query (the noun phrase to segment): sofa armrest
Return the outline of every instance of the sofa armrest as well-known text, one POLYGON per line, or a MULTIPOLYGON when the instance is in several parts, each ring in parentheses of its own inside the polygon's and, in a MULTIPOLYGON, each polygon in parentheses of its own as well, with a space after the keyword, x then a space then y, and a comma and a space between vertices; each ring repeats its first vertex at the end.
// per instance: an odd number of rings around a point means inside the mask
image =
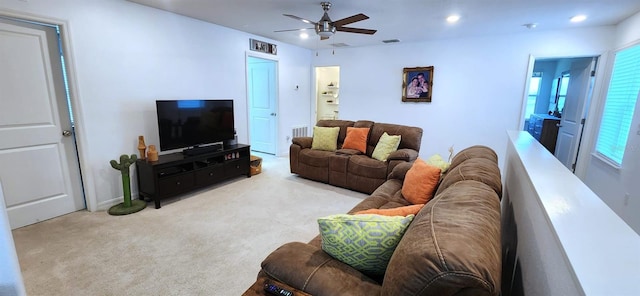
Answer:
POLYGON ((303 149, 312 147, 312 142, 313 138, 311 137, 295 137, 293 138, 292 139, 292 143, 298 145, 303 149))
POLYGON ((412 161, 418 158, 418 151, 411 149, 405 148, 403 149, 399 149, 391 153, 388 157, 388 161, 397 160, 412 161))
POLYGON ((404 163, 400 163, 393 168, 387 179, 397 179, 403 181, 408 171, 412 166, 414 162, 402 162, 404 163))
POLYGON ((378 295, 381 287, 378 283, 350 266, 335 259, 316 246, 298 242, 291 242, 280 247, 270 254, 262 263, 262 270, 269 276, 292 287, 314 295, 378 295))

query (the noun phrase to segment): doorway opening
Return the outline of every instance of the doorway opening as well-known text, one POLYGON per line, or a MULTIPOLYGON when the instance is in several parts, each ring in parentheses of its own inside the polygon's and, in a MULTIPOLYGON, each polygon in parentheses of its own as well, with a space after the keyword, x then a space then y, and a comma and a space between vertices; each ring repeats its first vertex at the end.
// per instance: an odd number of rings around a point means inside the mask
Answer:
POLYGON ((324 67, 315 67, 316 87, 316 116, 315 121, 326 119, 339 119, 339 104, 340 66, 326 66, 324 67))
POLYGON ((588 112, 592 95, 598 56, 591 57, 578 57, 544 58, 532 59, 527 82, 528 90, 524 99, 524 107, 523 130, 527 131, 571 171, 575 172, 581 142, 585 123, 589 116, 588 112))
POLYGON ((252 151, 275 155, 277 150, 277 133, 278 121, 277 117, 278 107, 278 91, 277 86, 278 74, 278 61, 254 56, 247 55, 246 59, 247 69, 247 92, 249 127, 249 142, 252 151))

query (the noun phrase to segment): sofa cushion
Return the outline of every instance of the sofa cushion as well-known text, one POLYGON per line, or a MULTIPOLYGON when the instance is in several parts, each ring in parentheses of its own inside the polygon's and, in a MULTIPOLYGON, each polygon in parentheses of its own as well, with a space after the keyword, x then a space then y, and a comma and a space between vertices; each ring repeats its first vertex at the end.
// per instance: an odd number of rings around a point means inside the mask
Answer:
POLYGON ((384 179, 386 180, 387 174, 387 164, 378 160, 373 159, 365 155, 352 155, 349 159, 348 170, 351 175, 356 176, 361 176, 369 178, 384 179))
POLYGON ((502 187, 500 171, 497 163, 492 160, 485 158, 472 158, 470 159, 466 159, 449 171, 444 175, 436 192, 436 195, 445 190, 452 185, 458 182, 466 180, 474 180, 482 182, 488 185, 497 193, 499 198, 501 199, 502 187))
POLYGON ((322 249, 333 257, 365 273, 376 274, 383 274, 394 250, 401 239, 405 231, 413 219, 415 215, 401 216, 387 216, 367 214, 361 215, 338 214, 319 218, 318 222, 322 241, 322 249))
POLYGON ((313 133, 313 138, 312 145, 311 149, 316 150, 333 151, 337 151, 337 145, 338 135, 340 131, 340 127, 322 127, 314 126, 313 133))
POLYGON ((492 188, 478 181, 469 180, 456 183, 430 201, 416 216, 393 254, 384 277, 382 295, 499 295, 501 274, 500 202, 492 188))
POLYGON ((401 135, 401 140, 398 149, 402 149, 406 148, 411 150, 420 151, 421 141, 423 132, 422 128, 410 126, 384 123, 375 123, 371 129, 368 142, 368 149, 367 154, 370 156, 382 134, 386 132, 391 135, 401 135))
POLYGON ((359 211, 354 214, 360 215, 363 214, 374 214, 386 216, 402 216, 413 215, 417 214, 424 205, 425 204, 418 204, 414 205, 404 206, 394 208, 382 209, 371 209, 359 211))
POLYGON ((366 153, 368 135, 370 130, 369 128, 361 128, 347 127, 347 132, 346 137, 343 144, 342 149, 352 149, 357 150, 363 153, 366 153))
POLYGON ((338 147, 340 147, 342 143, 343 143, 346 136, 346 128, 349 127, 353 127, 355 123, 354 121, 344 120, 319 120, 316 124, 316 126, 323 127, 339 127, 340 129, 339 135, 338 138, 338 147))
POLYGON ((378 160, 382 161, 386 161, 388 157, 392 152, 396 151, 401 140, 401 135, 389 135, 388 133, 384 132, 378 141, 375 147, 371 157, 378 160))
POLYGON ((425 160, 426 163, 433 166, 440 168, 442 174, 443 173, 448 169, 450 165, 447 161, 443 159, 441 155, 437 154, 432 155, 432 156, 425 160))
POLYGON ((475 145, 466 148, 462 150, 455 155, 452 160, 449 168, 450 170, 454 168, 461 163, 468 159, 475 158, 485 158, 490 160, 496 163, 498 162, 498 158, 496 153, 490 148, 485 146, 479 145, 475 145))
POLYGON ((437 167, 430 165, 420 158, 418 158, 407 172, 403 182, 402 190, 402 194, 407 200, 413 204, 425 204, 432 198, 440 177, 441 170, 437 167))
POLYGON ((329 163, 330 158, 334 153, 329 151, 306 149, 299 152, 299 160, 300 162, 313 167, 320 167, 327 168, 329 163))

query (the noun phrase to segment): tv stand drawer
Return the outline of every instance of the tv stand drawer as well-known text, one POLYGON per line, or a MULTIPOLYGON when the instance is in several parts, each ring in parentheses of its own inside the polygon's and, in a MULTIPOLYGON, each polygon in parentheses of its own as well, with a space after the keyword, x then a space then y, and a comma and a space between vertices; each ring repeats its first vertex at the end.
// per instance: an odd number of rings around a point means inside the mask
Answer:
POLYGON ((247 157, 246 159, 242 158, 225 162, 224 165, 224 172, 227 177, 232 177, 234 176, 247 174, 247 170, 249 170, 249 158, 247 157))
POLYGON ((171 196, 191 190, 195 186, 194 178, 194 174, 190 172, 185 174, 176 175, 160 179, 158 183, 158 192, 161 197, 166 197, 171 196))
POLYGON ((222 164, 217 164, 219 165, 212 166, 197 170, 195 173, 195 182, 197 186, 204 186, 216 183, 224 179, 225 174, 222 164))

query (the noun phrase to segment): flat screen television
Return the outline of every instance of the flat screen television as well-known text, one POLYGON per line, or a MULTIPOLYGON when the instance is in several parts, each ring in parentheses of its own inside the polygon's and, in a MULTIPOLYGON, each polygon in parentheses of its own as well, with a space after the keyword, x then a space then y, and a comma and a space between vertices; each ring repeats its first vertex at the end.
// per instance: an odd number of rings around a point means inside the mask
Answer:
POLYGON ((164 151, 169 150, 183 148, 192 148, 234 139, 234 119, 233 100, 156 100, 156 106, 160 145, 160 150, 164 151))

